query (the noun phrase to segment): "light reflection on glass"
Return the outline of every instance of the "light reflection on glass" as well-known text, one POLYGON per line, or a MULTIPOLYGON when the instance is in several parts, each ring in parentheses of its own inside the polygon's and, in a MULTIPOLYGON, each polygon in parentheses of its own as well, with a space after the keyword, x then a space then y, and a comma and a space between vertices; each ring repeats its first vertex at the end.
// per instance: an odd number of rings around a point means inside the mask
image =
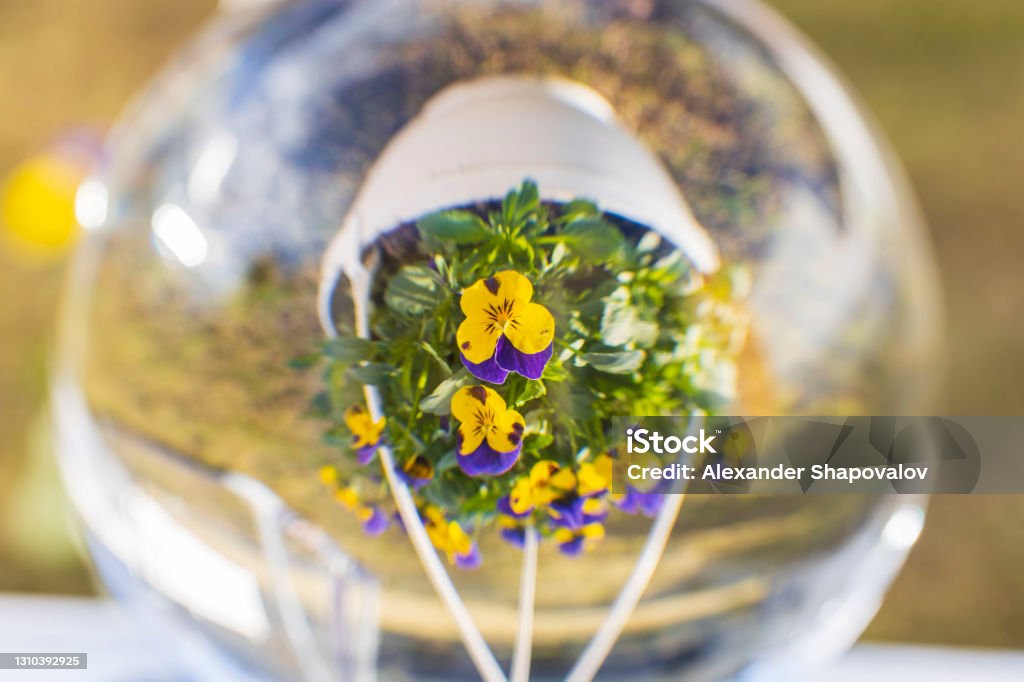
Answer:
POLYGON ((197 205, 207 204, 216 199, 223 181, 236 157, 238 147, 236 138, 229 133, 218 133, 209 140, 200 155, 189 176, 188 183, 188 196, 197 205))
POLYGON ((102 226, 106 221, 108 210, 108 191, 105 185, 97 179, 89 178, 82 183, 78 189, 75 198, 75 215, 80 225, 86 229, 95 229, 102 226))
POLYGON ((174 204, 168 203, 160 206, 154 213, 152 219, 152 228, 159 245, 166 249, 183 265, 190 268, 198 266, 206 259, 208 252, 208 241, 191 217, 181 208, 174 204))

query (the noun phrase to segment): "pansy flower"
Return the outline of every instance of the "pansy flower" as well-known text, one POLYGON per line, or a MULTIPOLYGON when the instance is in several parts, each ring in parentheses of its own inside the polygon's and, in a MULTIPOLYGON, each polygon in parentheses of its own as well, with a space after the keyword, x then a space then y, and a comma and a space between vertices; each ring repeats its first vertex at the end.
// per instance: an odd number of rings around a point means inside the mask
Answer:
POLYGON ((356 510, 357 517, 362 524, 364 534, 371 536, 377 536, 383 533, 390 525, 390 520, 387 514, 377 506, 364 506, 360 505, 356 510))
POLYGON ((525 543, 526 526, 515 518, 510 516, 503 515, 498 518, 498 522, 500 536, 507 542, 512 545, 521 549, 524 547, 525 543))
POLYGON ((339 484, 339 473, 336 467, 330 465, 326 465, 321 467, 318 473, 320 481, 326 486, 332 489, 336 489, 339 484))
POLYGON ((513 516, 527 515, 535 508, 545 508, 555 525, 576 530, 588 524, 603 521, 607 515, 607 509, 601 498, 607 493, 610 480, 610 469, 602 458, 594 462, 586 462, 575 472, 550 460, 542 460, 533 466, 528 476, 517 481, 508 497, 508 506, 513 516))
POLYGON ((562 497, 572 494, 577 488, 577 478, 571 469, 562 467, 552 460, 542 460, 531 468, 529 476, 518 479, 509 496, 508 504, 513 515, 524 516, 536 508, 543 507, 562 497))
POLYGON ((568 556, 575 556, 592 549, 600 540, 604 538, 605 532, 603 525, 599 523, 592 523, 578 529, 560 528, 554 534, 555 541, 559 544, 559 551, 568 556))
POLYGON ((445 553, 449 562, 453 565, 466 569, 477 568, 481 562, 481 558, 478 547, 457 521, 448 521, 441 510, 432 506, 428 506, 423 513, 424 526, 433 545, 439 550, 445 553))
POLYGON ((612 504, 624 512, 630 514, 641 514, 651 519, 658 514, 664 502, 665 497, 664 493, 669 486, 660 484, 649 492, 643 492, 628 484, 625 494, 611 495, 612 504))
POLYGON ((400 479, 404 481, 407 485, 416 490, 428 484, 434 478, 434 468, 431 462, 422 455, 415 455, 407 460, 401 467, 396 467, 396 473, 400 479))
POLYGON ((471 374, 480 380, 496 384, 502 384, 510 371, 531 379, 539 379, 552 355, 555 323, 552 315, 546 307, 531 301, 534 288, 528 279, 515 271, 507 270, 477 281, 463 291, 460 304, 466 319, 458 326, 457 339, 463 364, 471 374))
POLYGON ((332 467, 325 467, 320 470, 321 480, 326 484, 334 488, 334 497, 337 502, 347 509, 353 512, 362 524, 363 530, 367 535, 374 536, 382 534, 390 525, 390 520, 387 514, 377 505, 367 505, 362 502, 355 487, 338 485, 337 470, 332 467))
POLYGON ((356 453, 358 462, 363 465, 367 464, 371 461, 379 446, 386 423, 386 419, 382 418, 375 422, 365 408, 361 405, 355 404, 346 409, 343 416, 344 423, 352 434, 352 446, 356 453))
POLYGON ((605 494, 609 491, 612 481, 612 471, 613 461, 608 455, 600 455, 592 462, 586 462, 580 465, 577 475, 578 480, 577 493, 583 497, 591 497, 605 494))
POLYGON ((511 495, 506 495, 498 499, 496 507, 499 514, 497 521, 500 535, 505 541, 521 549, 525 543, 525 534, 526 526, 524 520, 533 512, 532 508, 522 512, 518 512, 513 509, 511 503, 511 495))
POLYGON ((573 530, 579 530, 591 524, 603 522, 608 514, 607 507, 603 500, 595 497, 581 497, 577 493, 552 502, 547 509, 549 515, 556 526, 573 530))
POLYGON ((451 400, 451 413, 460 423, 457 438, 457 460, 462 471, 469 476, 491 476, 505 473, 514 465, 520 455, 525 427, 524 418, 517 411, 508 409, 504 400, 492 389, 482 386, 462 387, 451 400))

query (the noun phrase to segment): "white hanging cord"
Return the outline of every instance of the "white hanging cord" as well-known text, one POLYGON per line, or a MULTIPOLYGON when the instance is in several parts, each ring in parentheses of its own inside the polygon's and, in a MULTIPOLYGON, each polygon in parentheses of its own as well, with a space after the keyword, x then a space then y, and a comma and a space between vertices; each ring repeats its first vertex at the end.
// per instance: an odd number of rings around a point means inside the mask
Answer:
MULTIPOLYGON (((643 595, 661 559, 685 498, 683 492, 666 493, 666 499, 653 523, 644 546, 632 572, 616 598, 608 614, 566 678, 566 682, 590 682, 603 664, 643 595)), ((703 423, 704 415, 691 415, 688 429, 691 433, 703 423)))
POLYGON ((538 556, 538 539, 536 529, 531 525, 525 528, 523 555, 518 612, 518 624, 510 674, 510 682, 527 682, 529 678, 532 655, 533 625, 534 619, 538 556))
MULTIPOLYGON (((433 547, 416 507, 408 486, 395 474, 395 462, 390 448, 383 444, 377 450, 400 517, 421 563, 438 596, 453 618, 470 657, 485 682, 507 682, 505 674, 473 620, 433 547)), ((351 285, 355 311, 356 333, 363 338, 370 338, 369 315, 366 304, 369 299, 369 274, 365 268, 350 268, 348 275, 351 285)), ((375 422, 383 416, 379 392, 373 385, 365 385, 364 390, 368 411, 375 422)))

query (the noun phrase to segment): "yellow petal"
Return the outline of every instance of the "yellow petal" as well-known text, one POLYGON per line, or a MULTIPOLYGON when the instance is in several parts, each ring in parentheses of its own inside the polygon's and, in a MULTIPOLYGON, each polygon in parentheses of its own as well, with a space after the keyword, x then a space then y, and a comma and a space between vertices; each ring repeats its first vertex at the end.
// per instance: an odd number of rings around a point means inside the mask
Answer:
POLYGON ((521 414, 514 410, 510 410, 498 415, 496 422, 496 429, 491 431, 487 436, 487 441, 491 448, 500 452, 510 452, 514 450, 521 444, 525 427, 525 421, 521 414))
POLYGON ((417 455, 407 460, 403 467, 403 471, 414 478, 421 479, 432 479, 434 475, 434 468, 430 461, 421 455, 417 455))
POLYGON ((578 474, 578 491, 580 495, 584 496, 602 492, 607 490, 608 483, 593 463, 584 463, 580 468, 578 474))
POLYGON ((495 322, 489 318, 478 316, 471 316, 464 320, 457 329, 457 343, 460 350, 469 362, 479 364, 494 356, 496 346, 503 329, 495 322))
POLYGON ((348 487, 337 490, 335 494, 335 499, 344 506, 349 509, 356 509, 359 504, 358 495, 357 491, 351 487, 348 487))
POLYGON ((604 479, 606 487, 610 487, 613 480, 613 473, 615 464, 615 460, 607 454, 602 454, 595 459, 593 463, 598 474, 604 479))
POLYGON ((336 486, 339 480, 339 475, 337 469, 332 466, 328 465, 322 467, 319 471, 319 477, 322 483, 328 486, 336 486))
POLYGON ((533 489, 529 479, 525 478, 520 478, 514 486, 510 494, 509 504, 512 510, 517 514, 522 514, 527 512, 534 507, 533 493, 533 489))
POLYGON ((605 535, 605 530, 603 525, 599 523, 585 525, 581 531, 583 536, 588 539, 595 540, 603 539, 605 535))
POLYGON ((378 443, 386 425, 386 418, 382 418, 373 423, 371 416, 362 405, 355 404, 347 408, 343 416, 343 420, 349 430, 355 437, 355 448, 378 443))
POLYGON ((554 537, 557 543, 564 544, 573 540, 575 536, 571 530, 564 528, 558 528, 554 534, 554 537))
POLYGON ((458 522, 452 521, 449 525, 448 531, 454 553, 462 555, 471 552, 473 543, 471 537, 463 530, 458 522))
POLYGON ((463 312, 469 317, 486 317, 494 311, 516 312, 532 299, 533 286, 526 277, 514 271, 501 271, 492 277, 481 279, 463 291, 460 303, 463 312))
POLYGON ((458 450, 458 454, 463 455, 468 455, 473 453, 484 442, 486 435, 485 431, 480 428, 475 424, 468 422, 464 422, 459 426, 460 444, 458 450))
POLYGON ((480 412, 490 406, 496 406, 499 402, 503 411, 505 407, 504 401, 493 390, 481 385, 460 388, 453 397, 451 403, 451 412, 453 417, 461 423, 472 422, 479 417, 480 412))
POLYGON ((576 477, 572 470, 567 468, 563 468, 556 473, 549 481, 548 486, 554 497, 558 497, 565 493, 574 491, 576 487, 576 477))
POLYGON ((553 474, 557 472, 560 468, 558 464, 551 460, 541 460, 532 467, 530 473, 530 480, 532 485, 536 487, 542 486, 547 484, 553 474))
MULTIPOLYGON (((461 424, 459 431, 462 443, 458 453, 465 455, 472 453, 490 434, 493 427, 498 429, 498 437, 503 432, 512 433, 514 429, 514 421, 524 423, 522 417, 515 412, 507 412, 506 403, 497 392, 484 386, 479 385, 462 388, 456 393, 451 402, 451 410, 453 415, 461 424)), ((515 448, 507 445, 508 441, 499 438, 494 441, 507 449, 501 451, 507 452, 515 448)))
POLYGON ((356 404, 348 407, 343 414, 343 420, 348 429, 354 433, 359 433, 365 430, 368 425, 372 423, 369 415, 362 405, 356 404))
POLYGON ((511 318, 505 328, 505 335, 515 348, 524 354, 535 354, 545 350, 550 346, 554 338, 555 324, 554 318, 546 307, 536 303, 529 303, 517 314, 511 318))

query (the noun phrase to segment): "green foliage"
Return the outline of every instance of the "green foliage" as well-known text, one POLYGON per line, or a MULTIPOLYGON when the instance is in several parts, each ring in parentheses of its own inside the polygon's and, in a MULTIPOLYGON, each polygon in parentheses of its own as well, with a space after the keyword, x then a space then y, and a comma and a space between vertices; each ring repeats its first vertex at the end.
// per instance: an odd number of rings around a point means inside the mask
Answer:
POLYGON ((437 273, 425 267, 419 266, 404 266, 388 283, 385 293, 385 302, 390 309, 399 314, 412 317, 419 316, 435 310, 445 296, 444 285, 437 273))
MULTIPOLYGON (((580 452, 596 454, 606 450, 613 416, 673 415, 718 408, 730 394, 729 378, 735 376, 736 331, 743 323, 734 304, 737 277, 728 274, 706 281, 656 233, 603 215, 592 201, 580 199, 561 205, 542 202, 536 184, 527 180, 492 208, 447 210, 423 217, 415 224, 421 238, 419 262, 402 261, 383 270, 382 301, 374 301, 371 323, 373 341, 348 337, 329 341, 324 348, 327 389, 311 411, 332 420, 326 438, 347 450, 340 415, 349 404, 361 402, 363 384, 378 388, 387 420, 386 439, 400 464, 420 455, 432 464, 435 478, 416 492, 421 502, 440 506, 450 518, 477 525, 494 516, 495 504, 536 461, 549 458, 564 466, 576 466, 580 452), (517 270, 534 284, 533 300, 550 309, 556 321, 554 353, 540 380, 531 381, 513 373, 496 391, 527 420, 521 458, 510 472, 494 478, 470 478, 459 469, 455 435, 458 425, 450 416, 451 399, 460 388, 480 383, 464 368, 456 342, 456 329, 464 318, 458 300, 465 287, 507 269, 517 270)), ((365 467, 356 478, 369 479, 376 502, 385 503, 388 494, 375 467, 365 467)))
POLYGON ((478 216, 468 211, 454 210, 432 214, 419 220, 417 226, 424 236, 456 244, 471 244, 481 242, 489 236, 490 230, 486 223, 478 216))
POLYGON ((419 407, 424 412, 440 416, 450 415, 450 403, 452 398, 459 389, 473 384, 475 380, 466 369, 462 369, 443 381, 425 398, 420 402, 419 407))

